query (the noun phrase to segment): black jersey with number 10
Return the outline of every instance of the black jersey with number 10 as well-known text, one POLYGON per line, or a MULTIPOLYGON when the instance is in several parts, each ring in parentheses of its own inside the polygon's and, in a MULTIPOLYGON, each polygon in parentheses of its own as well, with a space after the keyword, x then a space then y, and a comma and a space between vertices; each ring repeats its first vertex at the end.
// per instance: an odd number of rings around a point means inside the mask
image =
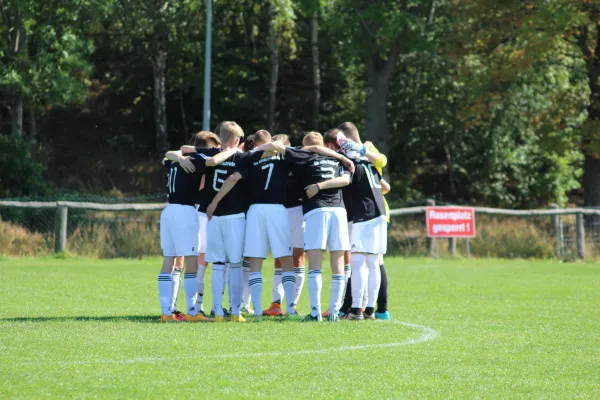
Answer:
POLYGON ((383 196, 380 183, 381 177, 374 166, 366 159, 366 158, 354 160, 355 168, 351 184, 347 189, 346 193, 351 197, 351 209, 350 213, 354 223, 366 221, 385 215, 385 209, 383 196))

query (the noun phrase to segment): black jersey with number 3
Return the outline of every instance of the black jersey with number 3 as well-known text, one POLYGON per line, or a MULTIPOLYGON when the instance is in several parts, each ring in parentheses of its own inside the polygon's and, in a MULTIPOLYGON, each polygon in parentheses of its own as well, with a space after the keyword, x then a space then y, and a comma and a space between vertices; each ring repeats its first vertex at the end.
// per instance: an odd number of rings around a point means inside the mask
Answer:
POLYGON ((385 216, 385 209, 383 195, 381 189, 381 176, 373 166, 366 158, 354 160, 355 168, 351 183, 346 192, 351 198, 351 210, 352 220, 354 223, 367 221, 381 216, 385 216))
POLYGON ((289 164, 279 153, 269 156, 264 156, 264 151, 255 151, 254 155, 245 159, 245 169, 242 174, 247 182, 245 186, 249 193, 250 204, 279 204, 284 205, 286 202, 286 185, 290 169, 289 164))
MULTIPOLYGON (((201 199, 199 211, 206 212, 207 208, 221 188, 226 179, 235 172, 244 168, 249 161, 261 157, 255 153, 235 153, 222 163, 212 168, 207 168, 205 174, 205 182, 203 190, 201 192, 201 199)), ((233 215, 246 212, 247 206, 243 187, 245 186, 237 183, 230 192, 221 200, 214 213, 215 216, 233 215)))
MULTIPOLYGON (((290 161, 294 175, 300 187, 304 188, 309 185, 319 183, 339 176, 344 173, 344 168, 338 160, 302 150, 287 148, 285 159, 290 161)), ((339 207, 344 207, 341 190, 338 188, 334 189, 328 189, 319 191, 315 196, 310 199, 307 196, 305 191, 303 194, 302 201, 303 213, 306 214, 313 210, 320 208, 339 207)))

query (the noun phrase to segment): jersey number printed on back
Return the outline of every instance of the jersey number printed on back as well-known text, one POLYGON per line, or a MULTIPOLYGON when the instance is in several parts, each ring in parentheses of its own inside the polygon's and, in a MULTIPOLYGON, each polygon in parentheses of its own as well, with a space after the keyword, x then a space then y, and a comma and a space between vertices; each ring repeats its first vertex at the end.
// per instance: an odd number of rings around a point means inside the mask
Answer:
POLYGON ((334 167, 328 166, 320 166, 319 170, 321 174, 321 178, 326 180, 329 179, 333 179, 335 176, 335 172, 334 167))
POLYGON ((378 181, 377 177, 377 173, 373 166, 371 165, 367 165, 364 169, 370 184, 371 188, 381 188, 380 182, 378 181))
POLYGON ((175 191, 175 185, 177 172, 177 168, 172 168, 169 170, 168 181, 168 192, 170 193, 174 193, 175 191))
POLYGON ((216 168, 214 172, 213 185, 213 190, 216 192, 220 191, 222 185, 225 181, 225 179, 223 179, 219 178, 219 175, 223 175, 226 176, 227 174, 227 170, 217 169, 216 168))
POLYGON ((270 181, 272 176, 272 172, 274 167, 274 164, 266 164, 261 167, 262 170, 268 169, 267 179, 265 185, 264 190, 267 190, 269 186, 270 181))

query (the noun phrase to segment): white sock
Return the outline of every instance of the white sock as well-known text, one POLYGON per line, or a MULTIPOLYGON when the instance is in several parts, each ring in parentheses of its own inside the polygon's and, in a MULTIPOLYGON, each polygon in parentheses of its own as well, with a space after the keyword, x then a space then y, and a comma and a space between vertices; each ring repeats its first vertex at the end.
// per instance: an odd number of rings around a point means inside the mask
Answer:
POLYGON ((338 274, 332 274, 331 289, 329 311, 330 315, 337 315, 341 307, 344 293, 345 283, 345 279, 344 275, 338 274))
POLYGON ((180 285, 181 279, 181 272, 183 272, 179 269, 174 269, 173 273, 171 275, 172 279, 171 284, 172 286, 171 290, 172 296, 170 308, 171 312, 175 311, 177 310, 176 305, 177 300, 179 292, 180 285))
POLYGON ((189 315, 194 316, 198 314, 198 310, 195 308, 198 294, 197 273, 184 273, 184 289, 186 302, 187 312, 189 315))
POLYGON ((196 309, 199 311, 203 311, 203 301, 205 286, 205 274, 207 266, 201 265, 199 263, 198 268, 197 277, 198 287, 198 291, 197 304, 196 309))
POLYGON ((262 279, 262 272, 250 272, 249 277, 249 286, 252 299, 252 303, 254 310, 254 315, 257 316, 262 315, 262 308, 261 299, 263 282, 262 279))
POLYGON ((223 285, 224 271, 225 267, 223 263, 213 263, 212 267, 211 288, 212 295, 213 299, 213 310, 216 316, 223 316, 222 302, 223 296, 223 285))
POLYGON ((366 258, 367 258, 367 265, 369 273, 368 278, 367 302, 366 307, 374 307, 376 306, 378 294, 381 282, 381 271, 379 267, 379 255, 368 254, 366 258))
POLYGON ((230 282, 230 267, 229 269, 230 264, 226 262, 225 267, 224 277, 223 296, 223 304, 225 304, 225 300, 224 302, 225 297, 224 294, 226 290, 228 296, 227 296, 229 304, 231 307, 231 303, 230 282))
POLYGON ((243 292, 242 297, 243 305, 246 307, 250 306, 250 298, 249 281, 250 267, 249 262, 245 261, 244 260, 242 264, 243 282, 243 292))
POLYGON ((352 308, 362 308, 362 301, 364 289, 366 287, 368 276, 368 270, 364 262, 365 258, 364 254, 355 253, 351 255, 352 277, 352 283, 351 287, 352 293, 352 308))
POLYGON ((308 287, 310 300, 311 310, 311 315, 316 316, 321 314, 321 305, 320 300, 322 288, 322 275, 321 270, 309 270, 308 277, 308 287))
POLYGON ((168 315, 172 315, 171 309, 172 293, 172 281, 171 274, 167 273, 159 273, 158 278, 158 283, 159 297, 161 308, 162 314, 168 315))
POLYGON ((296 290, 294 300, 294 304, 298 304, 304 284, 305 278, 305 268, 306 267, 303 266, 295 268, 293 270, 296 275, 296 290))
POLYGON ((295 314, 294 307, 295 301, 294 303, 296 288, 296 281, 295 272, 291 271, 287 272, 282 272, 282 288, 285 293, 284 295, 286 300, 286 309, 289 314, 295 314))
POLYGON ((242 263, 231 263, 229 266, 230 280, 229 284, 230 292, 230 303, 232 310, 232 314, 238 316, 240 315, 240 309, 242 301, 243 283, 242 263))
POLYGON ((272 285, 272 302, 282 303, 283 296, 284 294, 284 290, 282 284, 282 269, 279 268, 275 268, 273 280, 272 285))

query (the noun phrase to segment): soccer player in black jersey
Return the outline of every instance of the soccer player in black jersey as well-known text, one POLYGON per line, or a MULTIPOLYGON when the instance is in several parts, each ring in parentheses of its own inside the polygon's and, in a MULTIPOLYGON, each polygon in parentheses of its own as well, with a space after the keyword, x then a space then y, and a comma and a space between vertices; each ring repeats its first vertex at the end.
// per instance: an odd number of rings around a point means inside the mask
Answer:
MULTIPOLYGON (((352 223, 351 241, 352 289, 352 307, 348 319, 374 319, 374 306, 376 302, 381 278, 378 259, 387 251, 387 221, 382 191, 382 177, 370 161, 365 157, 360 157, 354 160, 355 170, 347 195, 352 199, 351 207, 352 223), (361 301, 366 290, 368 301, 364 316, 361 310, 361 301)), ((324 143, 332 149, 339 150, 337 137, 340 132, 337 128, 326 132, 324 136, 324 143)))
MULTIPOLYGON (((294 300, 294 304, 297 305, 304 285, 305 277, 304 237, 303 216, 301 202, 303 192, 302 188, 296 180, 291 169, 290 169, 286 185, 286 198, 285 207, 287 212, 291 235, 292 249, 293 267, 296 283, 296 291, 294 300)), ((262 313, 271 316, 279 316, 283 315, 281 305, 284 295, 282 280, 282 272, 281 265, 278 260, 275 260, 275 268, 272 286, 272 302, 269 308, 262 313)), ((272 140, 281 142, 286 146, 292 146, 289 137, 285 134, 274 135, 272 140)))
MULTIPOLYGON (((170 311, 172 293, 171 278, 171 271, 175 256, 185 256, 186 273, 195 275, 198 267, 199 225, 195 207, 200 182, 207 165, 206 158, 198 157, 191 159, 169 152, 163 163, 168 170, 168 204, 161 214, 160 226, 161 242, 164 257, 163 266, 158 278, 159 296, 162 310, 161 321, 168 322, 185 320, 190 321, 203 321, 210 320, 198 313, 195 307, 197 292, 197 280, 193 279, 193 285, 187 284, 184 278, 184 287, 186 294, 187 313, 184 317, 170 311)), ((208 154, 216 154, 219 149, 205 149, 208 154)))
MULTIPOLYGON (((287 302, 287 309, 288 315, 292 316, 296 314, 294 304, 296 292, 295 274, 293 271, 291 237, 287 212, 284 206, 286 199, 286 183, 289 175, 290 159, 283 159, 279 153, 269 154, 260 150, 266 146, 275 147, 269 144, 271 137, 267 131, 262 130, 255 133, 255 144, 259 146, 251 157, 245 158, 245 165, 240 165, 241 170, 237 179, 242 176, 250 183, 245 186, 249 189, 249 195, 251 204, 248 213, 244 251, 244 256, 249 258, 251 269, 249 282, 255 317, 260 317, 262 313, 261 303, 262 283, 262 262, 267 257, 270 249, 273 257, 281 261, 283 288, 287 302)), ((235 182, 226 182, 209 207, 209 213, 226 195, 235 182)), ((316 152, 321 152, 346 161, 350 165, 350 161, 338 154, 321 146, 312 150, 316 152)))
MULTIPOLYGON (((311 308, 311 312, 304 321, 322 321, 320 297, 322 288, 321 268, 323 251, 329 248, 332 273, 331 293, 329 309, 330 313, 330 321, 338 321, 337 313, 341 304, 344 285, 343 264, 343 254, 349 247, 346 216, 341 195, 340 188, 349 184, 350 180, 350 171, 345 171, 339 160, 340 154, 332 152, 332 158, 309 152, 286 147, 280 142, 275 142, 271 145, 291 163, 293 172, 300 185, 306 189, 302 199, 303 212, 305 221, 304 245, 309 261, 308 283, 311 308)), ((303 139, 303 146, 323 147, 322 136, 316 132, 310 132, 303 139)), ((346 157, 341 157, 353 171, 353 165, 347 163, 346 157)))

